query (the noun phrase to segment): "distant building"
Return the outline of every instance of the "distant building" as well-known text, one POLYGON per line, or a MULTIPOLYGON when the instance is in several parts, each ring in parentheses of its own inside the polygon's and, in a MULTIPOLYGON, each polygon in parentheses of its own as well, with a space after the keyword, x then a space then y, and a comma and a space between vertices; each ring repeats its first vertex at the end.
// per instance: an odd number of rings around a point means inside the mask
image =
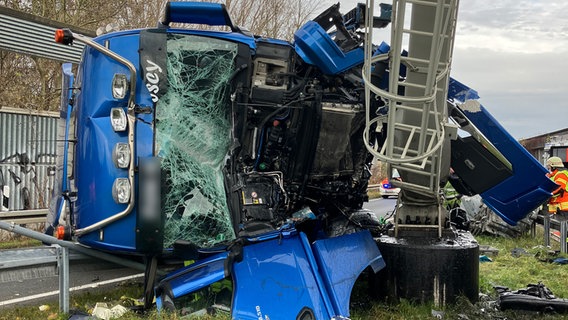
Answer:
POLYGON ((568 160, 568 128, 563 129, 552 132, 529 138, 519 140, 520 144, 524 146, 540 163, 544 164, 549 156, 558 156, 566 163, 568 160))

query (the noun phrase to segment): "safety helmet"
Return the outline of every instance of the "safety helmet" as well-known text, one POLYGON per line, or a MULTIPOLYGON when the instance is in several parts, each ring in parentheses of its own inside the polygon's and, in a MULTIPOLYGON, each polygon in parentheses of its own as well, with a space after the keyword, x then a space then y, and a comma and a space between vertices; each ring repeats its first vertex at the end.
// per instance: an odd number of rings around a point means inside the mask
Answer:
POLYGON ((564 165, 561 159, 561 158, 555 156, 549 158, 546 163, 547 166, 556 167, 564 167, 564 165))

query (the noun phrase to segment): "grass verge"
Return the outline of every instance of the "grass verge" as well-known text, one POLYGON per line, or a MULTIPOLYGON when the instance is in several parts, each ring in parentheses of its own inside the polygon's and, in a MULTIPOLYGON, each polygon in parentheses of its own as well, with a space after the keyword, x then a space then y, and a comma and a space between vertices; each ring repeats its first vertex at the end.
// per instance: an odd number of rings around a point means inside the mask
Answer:
POLYGON ((26 248, 30 247, 41 246, 42 245, 41 241, 22 236, 16 236, 12 239, 11 239, 0 242, 0 249, 5 249, 26 248))

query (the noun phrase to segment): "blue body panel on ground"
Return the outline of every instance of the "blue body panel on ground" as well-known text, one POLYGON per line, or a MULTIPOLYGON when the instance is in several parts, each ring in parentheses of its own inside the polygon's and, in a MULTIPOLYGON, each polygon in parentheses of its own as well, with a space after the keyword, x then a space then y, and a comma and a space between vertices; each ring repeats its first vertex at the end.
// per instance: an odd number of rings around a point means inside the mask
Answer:
MULTIPOLYGON (((309 242, 306 235, 292 230, 286 234, 273 233, 271 237, 244 246, 242 260, 229 265, 233 281, 232 318, 237 319, 295 319, 302 314, 310 314, 317 319, 329 319, 335 316, 349 317, 349 301, 353 286, 363 270, 370 266, 376 273, 386 265, 370 233, 366 231, 309 242)), ((221 279, 227 265, 221 262, 227 258, 227 254, 223 253, 205 259, 169 275, 158 285, 157 306, 161 308, 165 298, 162 292, 167 291, 173 293, 172 300, 196 291, 221 279)))

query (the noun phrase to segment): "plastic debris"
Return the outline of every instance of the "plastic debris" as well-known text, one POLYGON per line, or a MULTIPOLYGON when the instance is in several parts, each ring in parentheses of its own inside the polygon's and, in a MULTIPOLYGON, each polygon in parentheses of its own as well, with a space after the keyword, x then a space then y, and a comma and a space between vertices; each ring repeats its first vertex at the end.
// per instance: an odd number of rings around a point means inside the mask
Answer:
POLYGON ((492 247, 488 245, 480 245, 479 248, 480 253, 489 256, 497 256, 499 253, 499 249, 492 247))
POLYGON ((43 312, 43 311, 47 311, 50 310, 50 306, 48 305, 41 305, 40 307, 39 305, 39 310, 43 312))
POLYGON ((499 302, 501 310, 521 310, 543 312, 549 312, 568 313, 568 299, 564 299, 556 298, 550 289, 540 282, 537 284, 530 284, 525 288, 514 291, 510 291, 507 287, 498 286, 494 287, 499 294, 499 302))
POLYGON ((553 263, 558 264, 559 264, 563 265, 568 264, 568 259, 566 258, 557 258, 553 260, 553 263))
POLYGON ((511 255, 516 258, 520 257, 522 255, 529 255, 529 253, 525 250, 521 248, 515 248, 511 250, 511 255))
POLYGON ((482 262, 492 262, 493 260, 487 256, 485 255, 480 255, 479 257, 479 261, 482 262))
POLYGON ((115 319, 120 317, 125 314, 128 310, 128 309, 120 305, 117 305, 111 308, 108 307, 106 303, 96 303, 96 304, 92 312, 92 315, 100 319, 106 320, 115 319))

